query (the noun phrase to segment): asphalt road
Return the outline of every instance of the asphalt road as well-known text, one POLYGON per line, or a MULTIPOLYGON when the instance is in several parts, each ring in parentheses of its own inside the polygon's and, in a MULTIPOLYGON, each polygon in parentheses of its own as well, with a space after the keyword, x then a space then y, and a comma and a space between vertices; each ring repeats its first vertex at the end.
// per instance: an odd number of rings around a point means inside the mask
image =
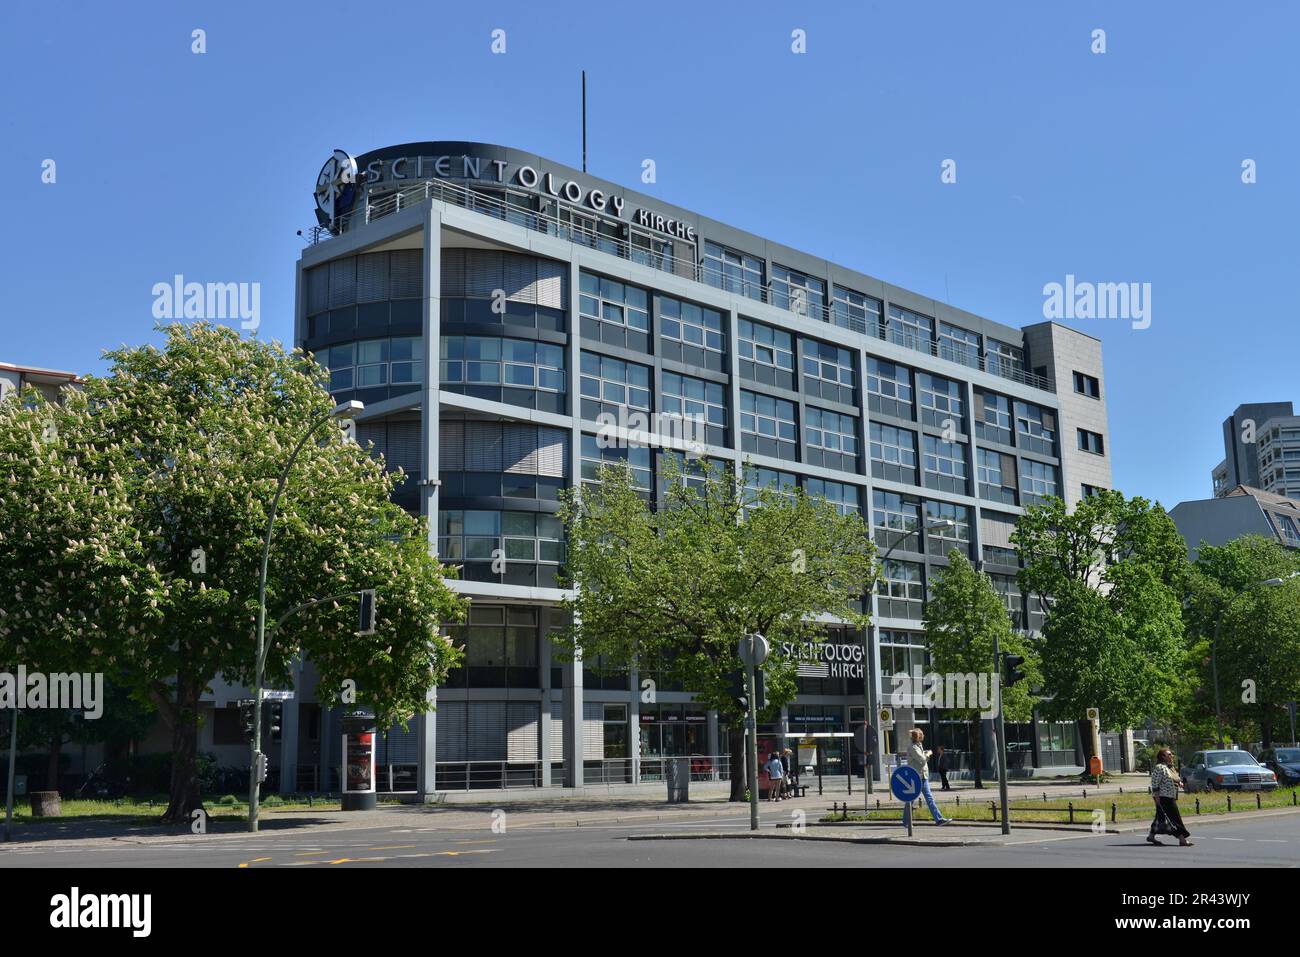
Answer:
MULTIPOLYGON (((1300 860, 1300 814, 1210 823, 1188 820, 1196 847, 1149 847, 1142 832, 1079 836, 1046 831, 1016 835, 1023 842, 1008 846, 936 847, 738 839, 629 841, 628 836, 663 834, 667 826, 662 822, 575 826, 507 826, 504 833, 493 833, 490 819, 456 828, 407 826, 332 829, 314 835, 292 831, 144 840, 125 838, 77 842, 47 842, 0 846, 0 868, 130 868, 149 867, 212 868, 498 867, 771 867, 777 858, 784 866, 849 867, 1135 867, 1295 867, 1300 860)), ((747 817, 739 815, 692 822, 672 822, 672 833, 746 833, 747 817)))

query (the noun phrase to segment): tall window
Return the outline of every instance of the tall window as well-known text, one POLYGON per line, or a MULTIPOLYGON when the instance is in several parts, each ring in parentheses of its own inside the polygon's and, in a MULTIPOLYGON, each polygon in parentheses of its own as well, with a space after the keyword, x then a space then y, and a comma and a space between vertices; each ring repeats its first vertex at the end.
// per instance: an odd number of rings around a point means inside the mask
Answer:
POLYGON ((825 322, 826 283, 822 280, 774 263, 772 268, 771 303, 799 315, 825 322))
POLYGON ((951 429, 964 432, 964 387, 961 383, 942 377, 923 372, 917 372, 917 381, 921 396, 922 420, 928 424, 945 429, 951 429))
POLYGON ((630 469, 633 486, 640 491, 648 494, 651 488, 651 452, 647 446, 639 446, 623 448, 609 447, 602 448, 599 440, 596 436, 584 434, 581 440, 581 476, 584 483, 593 483, 597 481, 600 467, 606 465, 617 468, 625 466, 630 469))
POLYGON ((740 395, 741 406, 740 425, 743 451, 797 461, 798 444, 794 402, 742 389, 740 395))
POLYGON ((925 503, 927 526, 943 521, 949 521, 951 524, 927 529, 928 551, 932 554, 945 557, 954 547, 970 558, 971 544, 971 510, 965 505, 930 500, 925 503))
POLYGON ((763 300, 764 283, 764 265, 761 259, 705 240, 702 255, 702 272, 704 280, 707 284, 757 300, 763 300))
POLYGON ((809 453, 807 461, 824 467, 856 472, 856 461, 858 452, 857 437, 857 420, 852 417, 811 406, 805 406, 805 440, 809 453))
POLYGON ((736 338, 736 349, 740 354, 740 374, 751 379, 755 378, 754 367, 759 366, 788 373, 794 371, 794 343, 790 333, 747 319, 740 319, 739 332, 736 338))
POLYGON ((883 550, 896 546, 909 551, 920 552, 922 547, 919 536, 916 532, 920 525, 920 504, 915 500, 893 492, 876 489, 872 493, 872 521, 873 537, 878 547, 883 550))
POLYGON ((1015 409, 1018 437, 1017 444, 1022 448, 1045 455, 1054 455, 1056 450, 1056 413, 1033 404, 1016 401, 1015 409))
POLYGON ((601 321, 641 332, 649 332, 648 292, 638 287, 583 271, 580 276, 580 317, 601 321))
POLYGON ((995 451, 981 448, 977 452, 977 479, 980 497, 992 501, 1008 504, 1016 504, 1015 457, 995 451))
POLYGON ((811 498, 821 498, 834 505, 841 514, 860 514, 861 510, 859 488, 854 485, 807 477, 804 481, 804 492, 811 498))
POLYGON ((879 423, 872 423, 870 427, 870 453, 873 465, 873 473, 878 477, 915 481, 914 471, 917 464, 915 434, 909 430, 901 429, 879 423), (905 475, 898 470, 909 470, 905 475))
POLYGON ((969 330, 941 321, 939 333, 939 355, 943 358, 974 368, 979 368, 980 336, 969 330))
POLYGON ((661 334, 664 339, 701 347, 710 351, 720 353, 724 351, 721 314, 716 310, 703 308, 693 303, 680 301, 670 297, 660 297, 661 334))
POLYGON ((1022 504, 1027 505, 1058 495, 1058 486, 1055 466, 1026 459, 1020 459, 1020 487, 1022 495, 1022 504))
POLYGON ((924 439, 924 471, 940 476, 959 480, 963 490, 968 475, 964 444, 956 442, 950 442, 934 436, 926 435, 924 439))
POLYGON ((832 318, 835 325, 860 333, 877 336, 881 318, 881 301, 836 284, 833 288, 832 318))
POLYGON ((582 399, 582 416, 590 420, 597 420, 601 414, 619 415, 619 408, 648 413, 651 408, 650 367, 583 350, 581 354, 580 388, 582 399))
POLYGON ((867 358, 867 386, 869 408, 873 411, 901 418, 911 418, 914 395, 911 372, 907 367, 872 357, 867 358))
POLYGON ((803 339, 801 344, 804 391, 822 398, 847 404, 854 404, 856 379, 852 353, 847 349, 809 339, 803 339))
POLYGON ((886 338, 891 341, 919 351, 930 353, 934 330, 934 320, 930 318, 896 305, 890 305, 886 325, 886 338))
POLYGON ((663 392, 661 408, 663 414, 702 419, 709 427, 726 428, 727 416, 724 386, 714 382, 709 382, 693 377, 665 371, 662 377, 663 392))
POLYGON ((1026 369, 1024 351, 1021 347, 990 338, 986 342, 986 367, 989 372, 1008 378, 1016 378, 1024 373, 1026 369))
POLYGON ((905 618, 915 620, 922 620, 925 595, 922 567, 919 563, 889 559, 881 562, 881 578, 877 585, 882 617, 905 618))
POLYGON ((976 409, 978 416, 976 424, 976 434, 980 438, 1006 445, 1012 445, 1012 421, 1010 400, 1006 396, 978 391, 976 395, 976 409))

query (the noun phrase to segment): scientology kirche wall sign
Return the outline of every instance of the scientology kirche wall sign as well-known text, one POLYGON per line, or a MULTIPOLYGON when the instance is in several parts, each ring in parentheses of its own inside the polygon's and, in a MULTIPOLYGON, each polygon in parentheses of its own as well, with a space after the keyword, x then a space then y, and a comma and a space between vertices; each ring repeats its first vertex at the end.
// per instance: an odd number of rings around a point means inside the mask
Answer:
POLYGON ((369 152, 353 159, 346 151, 337 150, 322 170, 317 186, 318 214, 324 226, 353 209, 372 191, 383 191, 410 186, 425 181, 446 179, 490 184, 515 188, 566 202, 664 234, 694 242, 696 235, 695 226, 677 217, 643 206, 629 207, 625 193, 613 187, 594 185, 580 174, 554 167, 545 160, 482 144, 430 142, 400 145, 369 152), (321 202, 322 195, 329 195, 331 202, 321 202))

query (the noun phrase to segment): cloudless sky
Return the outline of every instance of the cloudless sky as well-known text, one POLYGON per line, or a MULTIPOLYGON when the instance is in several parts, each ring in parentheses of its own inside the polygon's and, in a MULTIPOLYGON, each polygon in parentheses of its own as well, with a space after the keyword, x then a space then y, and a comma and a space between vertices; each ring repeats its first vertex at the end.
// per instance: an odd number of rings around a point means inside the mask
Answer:
POLYGON ((1172 504, 1211 495, 1210 470, 1222 457, 1220 423, 1240 402, 1300 400, 1296 277, 1300 160, 1296 107, 1300 8, 1290 2, 972 2, 765 3, 365 2, 263 0, 4 3, 0 15, 0 179, 7 184, 0 233, 0 361, 102 373, 102 349, 155 340, 151 286, 182 272, 188 281, 261 283, 262 336, 291 341, 297 231, 315 223, 311 191, 320 166, 336 146, 354 154, 411 140, 464 139, 512 146, 580 166, 579 69, 588 70, 589 170, 594 174, 1016 327, 1042 320, 1043 284, 1064 279, 1152 283, 1152 326, 1142 331, 1114 319, 1068 323, 1103 340, 1115 486, 1172 504), (642 159, 656 160, 657 184, 640 185, 642 159), (942 160, 957 161, 957 184, 940 183, 942 160), (41 183, 42 160, 57 161, 57 183, 41 183), (806 30, 807 54, 791 53, 793 29, 806 30), (1241 183, 1241 162, 1258 163, 1258 183, 1241 183), (207 53, 191 53, 193 29, 206 30, 207 53), (491 53, 492 30, 506 30, 506 54, 491 53), (1105 29, 1107 52, 1091 53, 1092 30, 1105 29))

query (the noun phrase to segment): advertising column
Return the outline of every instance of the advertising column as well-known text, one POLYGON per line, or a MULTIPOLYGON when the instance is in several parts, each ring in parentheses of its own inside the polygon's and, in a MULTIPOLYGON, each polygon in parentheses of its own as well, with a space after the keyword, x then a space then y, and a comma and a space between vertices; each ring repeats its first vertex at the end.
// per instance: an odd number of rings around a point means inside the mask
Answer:
POLYGON ((358 713, 346 716, 343 720, 342 749, 343 765, 342 796, 342 811, 374 809, 377 804, 375 759, 377 730, 374 715, 358 713))

